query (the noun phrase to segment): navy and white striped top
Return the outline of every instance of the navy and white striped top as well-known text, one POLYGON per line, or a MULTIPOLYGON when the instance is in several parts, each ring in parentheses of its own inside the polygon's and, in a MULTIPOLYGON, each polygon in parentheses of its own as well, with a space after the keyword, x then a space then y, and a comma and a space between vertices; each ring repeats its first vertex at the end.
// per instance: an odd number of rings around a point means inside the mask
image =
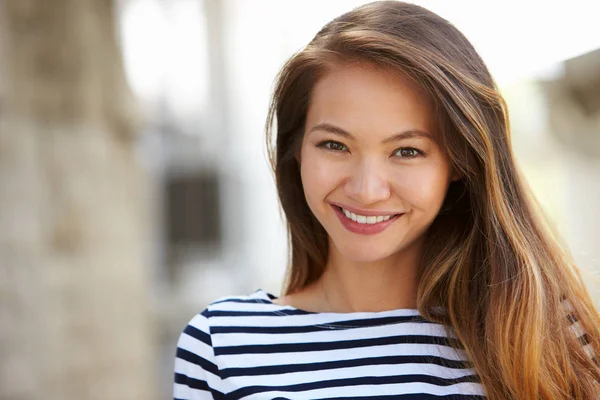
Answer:
POLYGON ((174 399, 181 399, 377 399, 485 399, 484 390, 474 370, 468 365, 464 352, 452 335, 448 336, 443 326, 424 319, 416 309, 401 309, 377 312, 327 313, 309 312, 292 307, 273 304, 275 296, 260 289, 250 295, 222 298, 210 304, 206 309, 191 320, 179 338, 175 364, 174 399))

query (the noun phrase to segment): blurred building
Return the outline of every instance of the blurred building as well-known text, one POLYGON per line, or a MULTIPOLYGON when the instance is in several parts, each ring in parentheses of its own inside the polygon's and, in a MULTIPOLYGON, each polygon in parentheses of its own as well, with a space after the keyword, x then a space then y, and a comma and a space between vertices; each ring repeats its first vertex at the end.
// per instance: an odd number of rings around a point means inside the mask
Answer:
POLYGON ((150 122, 141 140, 140 149, 152 177, 152 211, 155 217, 153 255, 155 276, 154 291, 155 316, 161 340, 160 393, 166 395, 171 388, 175 341, 186 323, 209 302, 225 295, 250 293, 260 287, 278 293, 286 266, 286 236, 264 148, 264 125, 272 83, 279 67, 288 54, 279 42, 281 38, 271 34, 279 20, 261 15, 268 7, 256 7, 254 3, 211 0, 143 1, 122 2, 122 34, 126 66, 132 56, 129 79, 140 95, 150 122), (149 64, 156 71, 145 80, 141 78, 149 64))
POLYGON ((112 2, 54 0, 50 1, 0 1, 0 398, 36 400, 107 399, 156 399, 154 387, 156 358, 154 329, 148 304, 147 234, 150 225, 146 199, 147 175, 136 155, 137 127, 134 101, 126 83, 114 28, 114 10, 112 2))
POLYGON ((565 201, 562 229, 578 265, 584 270, 587 281, 598 306, 600 306, 600 247, 598 243, 600 236, 600 57, 600 49, 563 61, 559 74, 553 79, 540 82, 544 100, 548 137, 556 143, 557 153, 564 157, 563 169, 565 185, 562 191, 565 201))

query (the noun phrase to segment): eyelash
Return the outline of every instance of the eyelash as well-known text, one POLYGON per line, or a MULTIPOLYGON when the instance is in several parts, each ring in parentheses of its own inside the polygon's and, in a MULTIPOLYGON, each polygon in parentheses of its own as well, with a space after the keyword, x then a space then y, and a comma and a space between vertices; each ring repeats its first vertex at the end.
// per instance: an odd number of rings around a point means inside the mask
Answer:
MULTIPOLYGON (((341 152, 345 150, 333 149, 330 147, 332 144, 341 146, 345 149, 348 149, 345 145, 339 142, 330 140, 326 140, 318 144, 317 147, 325 149, 332 152, 341 152)), ((424 156, 424 154, 421 150, 411 147, 401 147, 393 152, 394 155, 399 152, 405 150, 414 150, 418 155, 411 157, 400 157, 403 158, 407 158, 409 159, 416 158, 419 156, 424 156)))

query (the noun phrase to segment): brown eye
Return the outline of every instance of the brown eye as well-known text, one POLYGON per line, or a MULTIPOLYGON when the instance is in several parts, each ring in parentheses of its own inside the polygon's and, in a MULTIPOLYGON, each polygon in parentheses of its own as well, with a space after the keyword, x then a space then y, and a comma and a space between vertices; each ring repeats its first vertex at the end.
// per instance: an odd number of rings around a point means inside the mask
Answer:
POLYGON ((422 154, 419 150, 412 148, 399 148, 394 154, 402 158, 415 158, 421 154, 422 154))
POLYGON ((344 151, 346 150, 346 146, 338 142, 332 141, 326 141, 319 144, 319 147, 324 147, 328 149, 328 150, 337 151, 344 151))

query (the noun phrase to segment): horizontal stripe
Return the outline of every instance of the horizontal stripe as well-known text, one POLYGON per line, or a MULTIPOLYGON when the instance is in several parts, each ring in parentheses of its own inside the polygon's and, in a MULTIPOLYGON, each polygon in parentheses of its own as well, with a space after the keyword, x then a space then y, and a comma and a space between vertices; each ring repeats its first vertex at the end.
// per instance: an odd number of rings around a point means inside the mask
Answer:
POLYGON ((208 312, 208 315, 213 318, 218 317, 247 317, 266 316, 270 316, 277 317, 283 315, 287 315, 291 316, 296 315, 308 315, 310 314, 302 310, 292 309, 287 310, 282 310, 260 311, 245 311, 223 310, 213 310, 208 312))
MULTIPOLYGON (((373 386, 375 385, 366 385, 326 388, 307 391, 303 391, 300 398, 307 399, 318 399, 361 398, 368 398, 377 396, 404 395, 419 395, 450 396, 450 398, 470 398, 465 396, 485 396, 480 384, 470 383, 462 383, 450 386, 437 386, 424 383, 419 383, 413 382, 410 383, 373 386)), ((280 397, 285 398, 297 399, 298 395, 279 391, 271 391, 243 397, 242 400, 269 399, 280 397)))
MULTIPOLYGON (((264 333, 275 334, 302 333, 319 331, 324 329, 331 330, 335 329, 339 330, 366 327, 404 323, 427 323, 429 322, 420 317, 411 316, 393 317, 366 319, 348 320, 331 322, 324 324, 301 326, 249 326, 245 325, 239 326, 222 326, 216 325, 211 328, 212 334, 217 334, 238 333, 242 332, 247 333, 264 333)), ((220 323, 216 320, 216 324, 220 323)))
POLYGON ((292 363, 303 364, 362 358, 396 356, 396 355, 431 356, 441 357, 449 360, 462 361, 466 359, 465 352, 448 347, 436 345, 412 344, 396 344, 387 346, 354 348, 350 350, 346 349, 323 351, 291 353, 265 353, 258 356, 244 354, 228 355, 218 357, 218 362, 221 368, 238 367, 248 368, 261 366, 276 365, 284 365, 292 363))
MULTIPOLYGON (((251 295, 225 297, 217 300, 193 318, 183 331, 178 342, 175 361, 174 399, 204 398, 259 399, 290 399, 302 392, 302 398, 321 399, 393 399, 484 399, 485 392, 473 367, 456 336, 442 325, 425 320, 415 309, 402 309, 377 312, 329 313, 312 312, 272 303, 276 297, 259 289, 251 295)), ((564 299, 565 318, 589 355, 596 359, 589 337, 580 324, 571 304, 564 299)))
POLYGON ((584 334, 578 337, 578 338, 580 342, 583 346, 589 345, 591 343, 589 337, 590 336, 586 333, 584 333, 584 334))
POLYGON ((222 303, 226 303, 230 304, 233 303, 250 304, 254 304, 258 303, 263 304, 269 304, 272 302, 271 301, 263 299, 249 298, 231 298, 229 299, 224 299, 215 301, 210 304, 213 305, 217 305, 222 303))
MULTIPOLYGON (((234 333, 220 334, 215 333, 212 337, 213 346, 217 347, 232 343, 236 343, 241 345, 252 344, 275 344, 296 343, 329 342, 335 337, 342 337, 347 340, 381 337, 382 338, 392 335, 397 336, 405 334, 410 335, 418 335, 444 337, 448 337, 445 330, 441 325, 420 323, 403 323, 405 324, 381 325, 362 327, 357 327, 354 329, 343 329, 343 334, 336 334, 333 329, 319 329, 306 332, 302 329, 298 332, 288 332, 284 334, 262 333, 243 331, 234 333)), ((293 328, 290 323, 285 324, 286 327, 293 328)), ((257 324, 254 320, 253 327, 257 324)))
MULTIPOLYGON (((485 399, 485 396, 473 395, 460 395, 454 394, 438 396, 439 395, 419 394, 409 394, 399 395, 393 394, 395 395, 373 396, 345 397, 337 397, 336 400, 407 400, 438 400, 442 399, 453 400, 480 400, 485 399)), ((314 399, 317 400, 330 400, 330 398, 325 399, 314 399)), ((280 397, 276 399, 285 399, 280 397)))
POLYGON ((454 340, 448 338, 442 337, 419 335, 404 335, 398 336, 345 341, 341 340, 329 342, 295 343, 284 344, 266 345, 226 346, 214 347, 215 356, 230 354, 240 354, 283 353, 305 352, 322 351, 344 349, 350 349, 364 347, 383 346, 387 345, 404 343, 423 344, 432 344, 445 345, 450 347, 454 347, 458 345, 454 340))
POLYGON ((174 398, 213 396, 217 398, 239 399, 292 398, 301 392, 303 398, 410 399, 444 398, 461 399, 481 399, 484 392, 479 379, 456 337, 443 326, 426 320, 415 309, 402 309, 377 312, 333 313, 315 313, 273 303, 274 296, 260 290, 248 296, 237 296, 222 298, 214 302, 191 320, 180 336, 176 353, 174 398), (181 391, 188 386, 189 392, 181 391))
POLYGON ((418 356, 407 355, 403 356, 376 357, 368 358, 343 360, 324 362, 305 364, 297 364, 277 365, 249 368, 228 368, 221 370, 220 374, 223 379, 234 376, 271 375, 308 371, 314 371, 312 372, 334 369, 369 365, 404 364, 434 364, 448 368, 457 369, 464 369, 470 367, 467 362, 462 361, 450 360, 439 357, 429 356, 418 356))
POLYGON ((184 333, 196 339, 209 346, 212 346, 212 343, 210 335, 200 330, 194 326, 190 325, 189 325, 184 329, 183 333, 184 333))
MULTIPOLYGON (((403 364, 405 365, 367 366, 332 370, 320 372, 305 372, 284 374, 275 376, 249 376, 230 378, 223 380, 223 387, 230 389, 235 389, 252 386, 271 386, 284 387, 298 384, 325 380, 330 381, 345 379, 372 377, 401 376, 420 375, 446 379, 456 379, 468 376, 476 376, 476 371, 467 369, 457 370, 445 369, 435 365, 403 364)), ((431 390, 435 387, 427 383, 417 382, 408 382, 406 383, 391 383, 378 385, 376 390, 369 391, 362 393, 353 390, 348 386, 334 388, 328 387, 312 390, 312 396, 317 397, 324 396, 323 391, 327 388, 331 390, 337 389, 336 396, 346 395, 385 394, 390 390, 395 390, 395 393, 409 393, 409 385, 426 386, 431 390), (345 395, 342 388, 347 389, 345 395)), ((451 386, 435 386, 439 390, 444 394, 450 393, 457 388, 456 384, 451 386)), ((482 386, 478 383, 469 383, 473 389, 475 385, 482 386)), ((282 391, 272 390, 272 392, 285 393, 282 391)), ((353 388, 363 387, 368 385, 360 385, 353 388)), ((479 394, 478 392, 470 391, 469 393, 479 394)))
POLYGON ((176 358, 178 358, 198 366, 204 370, 211 373, 215 375, 219 374, 217 366, 213 363, 204 358, 203 358, 196 354, 181 348, 177 348, 176 354, 176 358))
POLYGON ((192 378, 186 376, 182 374, 176 373, 175 372, 174 379, 175 384, 184 385, 192 389, 199 391, 209 392, 215 400, 223 398, 223 394, 217 390, 210 387, 205 381, 192 378))
POLYGON ((476 376, 471 375, 456 379, 445 379, 424 375, 404 375, 400 376, 372 377, 374 376, 348 379, 324 380, 281 387, 273 386, 257 386, 245 387, 228 394, 228 398, 238 399, 252 394, 275 390, 280 391, 293 392, 300 392, 327 387, 328 388, 343 387, 363 385, 377 385, 413 382, 427 383, 438 386, 448 386, 463 382, 477 382, 478 380, 476 376))

